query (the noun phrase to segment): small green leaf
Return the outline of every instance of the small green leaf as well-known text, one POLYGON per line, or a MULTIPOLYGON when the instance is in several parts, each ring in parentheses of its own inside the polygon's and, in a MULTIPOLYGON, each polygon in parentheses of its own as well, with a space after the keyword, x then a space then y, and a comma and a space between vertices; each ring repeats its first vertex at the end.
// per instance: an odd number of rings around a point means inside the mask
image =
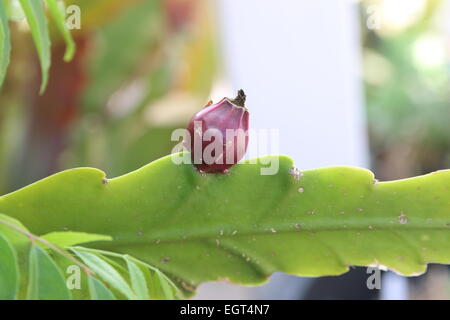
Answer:
POLYGON ((65 280, 61 271, 56 264, 51 258, 47 252, 37 245, 33 245, 30 251, 29 266, 29 278, 27 299, 32 300, 67 300, 71 298, 65 280))
POLYGON ((165 299, 169 300, 173 300, 174 298, 174 293, 172 287, 169 283, 168 281, 160 271, 156 271, 155 274, 161 286, 164 296, 165 299))
POLYGON ((0 214, 0 234, 11 244, 14 249, 19 267, 20 281, 18 294, 16 299, 21 299, 25 298, 26 292, 22 288, 26 289, 27 281, 28 264, 29 256, 29 252, 31 245, 29 238, 25 235, 28 231, 21 222, 6 215, 0 214))
POLYGON ((106 235, 83 233, 85 232, 78 232, 66 231, 64 232, 52 232, 42 236, 41 238, 45 239, 53 244, 63 248, 66 247, 75 245, 83 243, 98 241, 111 241, 112 237, 106 235))
POLYGON ((124 275, 128 273, 127 268, 115 261, 111 258, 104 255, 104 251, 100 251, 93 249, 89 249, 89 251, 100 256, 103 260, 109 264, 119 272, 119 274, 124 275))
POLYGON ((25 19, 25 15, 21 6, 19 2, 19 0, 11 0, 6 2, 6 12, 9 20, 14 21, 20 21, 24 19, 25 19))
POLYGON ((121 275, 110 265, 97 255, 74 248, 70 249, 93 271, 104 281, 130 299, 136 299, 135 295, 130 287, 121 275))
POLYGON ((65 5, 62 1, 58 3, 56 0, 46 0, 50 12, 56 24, 58 29, 63 37, 66 43, 66 51, 63 59, 67 62, 72 60, 75 52, 76 46, 71 34, 69 30, 66 25, 64 10, 64 6, 61 7, 59 4, 65 5))
POLYGON ((151 269, 147 268, 144 272, 150 291, 150 295, 151 299, 160 300, 171 300, 175 298, 175 292, 178 292, 178 288, 174 285, 172 281, 170 280, 162 273, 157 269, 153 268, 151 269))
POLYGON ((2 86, 6 73, 8 65, 9 65, 11 48, 10 41, 10 35, 8 23, 8 19, 5 6, 3 1, 0 1, 0 87, 2 86))
POLYGON ((19 284, 19 268, 17 260, 17 256, 10 242, 4 237, 0 233, 0 300, 12 300, 16 298, 19 284))
POLYGON ((145 277, 140 267, 135 263, 131 260, 129 256, 124 256, 125 261, 126 261, 130 276, 132 287, 139 300, 149 300, 148 290, 145 277))
MULTIPOLYGON (((20 230, 24 232, 29 232, 26 228, 22 223, 15 219, 9 216, 0 213, 0 232, 4 237, 8 239, 13 246, 17 249, 17 246, 24 246, 28 247, 29 239, 23 234, 17 231, 20 230), (12 228, 18 229, 16 231, 12 228)), ((27 252, 28 254, 28 249, 27 252)))
POLYGON ((42 82, 40 90, 40 95, 44 92, 48 82, 48 74, 51 62, 51 53, 50 46, 51 46, 49 34, 48 25, 43 2, 40 0, 19 0, 29 25, 32 35, 38 54, 41 66, 42 82))
POLYGON ((90 296, 92 300, 116 300, 116 299, 110 290, 98 280, 92 277, 89 277, 88 283, 90 296))

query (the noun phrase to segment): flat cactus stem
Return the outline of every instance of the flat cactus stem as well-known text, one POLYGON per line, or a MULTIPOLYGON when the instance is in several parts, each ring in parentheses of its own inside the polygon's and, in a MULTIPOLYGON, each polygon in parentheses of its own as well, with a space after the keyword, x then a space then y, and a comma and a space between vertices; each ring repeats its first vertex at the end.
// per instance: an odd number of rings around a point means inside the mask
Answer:
POLYGON ((235 283, 251 285, 263 283, 275 270, 301 276, 341 275, 352 266, 382 265, 403 275, 416 275, 425 272, 427 263, 450 264, 450 171, 446 170, 408 179, 377 183, 371 171, 349 167, 333 167, 301 171, 295 167, 291 159, 284 156, 269 156, 234 166, 229 175, 213 174, 201 174, 190 165, 175 165, 173 159, 178 153, 155 161, 140 169, 120 177, 107 179, 104 172, 90 168, 71 169, 54 175, 0 198, 0 212, 18 219, 34 233, 39 235, 54 231, 68 230, 112 236, 112 241, 91 243, 92 247, 131 255, 156 267, 168 274, 183 288, 193 290, 202 282, 225 280, 235 283), (279 161, 279 171, 274 175, 260 175, 261 169, 272 161, 279 161))

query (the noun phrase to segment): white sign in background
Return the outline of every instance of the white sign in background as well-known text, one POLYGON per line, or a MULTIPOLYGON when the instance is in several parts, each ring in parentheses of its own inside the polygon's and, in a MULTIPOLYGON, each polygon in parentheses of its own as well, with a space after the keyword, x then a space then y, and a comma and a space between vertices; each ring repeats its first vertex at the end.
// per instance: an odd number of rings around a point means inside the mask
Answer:
MULTIPOLYGON (((219 0, 217 4, 222 58, 224 65, 225 78, 232 89, 236 90, 242 88, 247 92, 247 105, 251 113, 251 126, 254 130, 276 128, 280 129, 280 153, 291 156, 299 168, 304 169, 335 165, 369 166, 360 59, 361 51, 357 5, 354 1, 336 0, 282 0, 278 1, 264 0, 219 0)), ((297 299, 302 286, 308 285, 310 280, 276 274, 267 286, 257 289, 243 288, 225 284, 207 284, 200 287, 198 299, 258 298, 297 299)))

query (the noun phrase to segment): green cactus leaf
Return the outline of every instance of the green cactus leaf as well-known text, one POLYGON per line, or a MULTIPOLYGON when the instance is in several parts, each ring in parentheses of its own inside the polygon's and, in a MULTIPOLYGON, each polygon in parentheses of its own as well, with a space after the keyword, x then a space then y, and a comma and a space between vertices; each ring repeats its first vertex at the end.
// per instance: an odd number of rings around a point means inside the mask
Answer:
POLYGON ((64 171, 0 198, 0 211, 21 221, 36 235, 64 229, 113 236, 113 241, 93 242, 90 247, 131 255, 156 267, 167 274, 186 290, 193 290, 199 284, 206 281, 224 280, 245 284, 260 284, 275 271, 304 276, 336 275, 346 272, 350 266, 383 265, 403 275, 416 275, 424 272, 428 262, 450 264, 450 169, 408 179, 389 182, 377 182, 370 171, 351 167, 336 167, 299 171, 294 170, 291 158, 274 156, 259 158, 257 164, 245 163, 234 166, 229 175, 200 174, 190 165, 176 165, 172 160, 177 154, 162 158, 138 170, 117 178, 107 180, 102 170, 83 168, 64 171), (270 161, 279 163, 278 173, 274 175, 260 175, 261 171, 270 161))

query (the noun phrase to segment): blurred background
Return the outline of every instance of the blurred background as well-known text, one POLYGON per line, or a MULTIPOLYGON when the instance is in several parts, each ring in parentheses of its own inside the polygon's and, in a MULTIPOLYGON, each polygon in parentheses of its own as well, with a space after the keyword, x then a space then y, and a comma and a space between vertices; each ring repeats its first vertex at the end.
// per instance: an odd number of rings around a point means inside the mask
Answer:
MULTIPOLYGON (((4 86, 0 92, 0 194, 7 193, 61 170, 79 166, 98 167, 112 177, 126 173, 170 153, 175 143, 170 138, 173 129, 185 127, 191 116, 209 100, 235 95, 235 89, 245 88, 254 129, 280 129, 279 148, 266 152, 289 154, 301 169, 344 164, 371 168, 380 181, 404 178, 450 167, 450 0, 316 0, 282 0, 275 2, 267 0, 71 0, 65 3, 81 7, 81 29, 72 31, 77 44, 76 56, 70 64, 63 61, 64 45, 57 32, 52 32, 52 62, 49 85, 44 95, 39 96, 40 77, 39 64, 28 27, 20 17, 11 23, 13 45, 11 63, 4 86)), ((407 279, 383 272, 382 290, 367 290, 366 285, 367 274, 364 268, 355 268, 343 276, 308 279, 275 274, 267 285, 255 288, 216 284, 201 285, 198 298, 325 299, 450 299, 450 283, 448 267, 431 265, 426 275, 407 279)))

